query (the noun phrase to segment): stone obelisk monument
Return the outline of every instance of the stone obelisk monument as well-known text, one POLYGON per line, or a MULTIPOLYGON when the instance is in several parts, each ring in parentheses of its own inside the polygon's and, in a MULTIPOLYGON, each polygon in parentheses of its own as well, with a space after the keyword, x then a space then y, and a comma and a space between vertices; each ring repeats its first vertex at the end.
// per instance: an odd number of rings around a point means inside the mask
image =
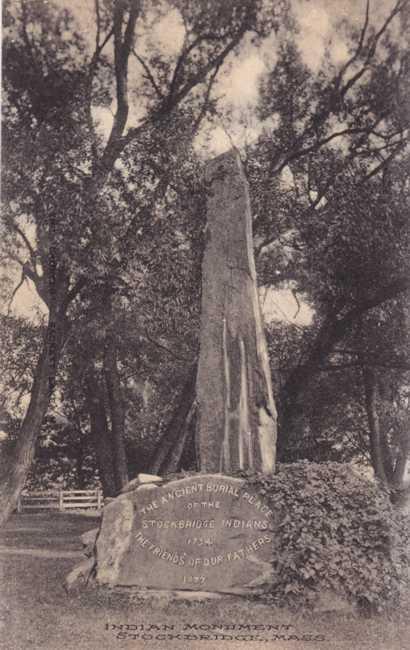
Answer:
POLYGON ((200 473, 174 480, 164 477, 141 474, 125 486, 119 496, 105 505, 100 530, 91 534, 92 556, 75 568, 66 580, 67 589, 93 575, 99 584, 147 590, 160 590, 186 597, 187 591, 214 593, 257 594, 271 589, 273 582, 272 556, 276 514, 261 494, 243 478, 228 476, 241 468, 266 473, 273 472, 275 462, 276 413, 272 392, 266 345, 257 292, 248 190, 238 154, 230 152, 212 161, 208 167, 208 232, 203 264, 202 305, 199 366, 197 378, 198 427, 197 434, 200 473))
POLYGON ((238 153, 232 150, 208 162, 206 177, 208 187, 206 240, 202 273, 202 298, 200 352, 197 385, 197 397, 199 412, 197 447, 201 471, 229 473, 239 469, 252 469, 259 472, 271 473, 275 465, 277 415, 273 397, 266 342, 257 290, 249 196, 247 183, 238 153))

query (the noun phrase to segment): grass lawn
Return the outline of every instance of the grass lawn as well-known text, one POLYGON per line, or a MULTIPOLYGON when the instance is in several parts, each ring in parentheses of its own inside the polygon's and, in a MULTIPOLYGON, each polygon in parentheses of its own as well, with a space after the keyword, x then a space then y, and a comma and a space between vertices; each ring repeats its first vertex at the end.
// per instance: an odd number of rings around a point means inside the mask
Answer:
POLYGON ((77 558, 55 557, 40 557, 30 554, 30 549, 63 552, 81 550, 80 534, 96 526, 96 518, 81 515, 53 513, 45 515, 13 515, 0 539, 0 567, 2 575, 0 594, 0 650, 99 650, 153 648, 174 650, 254 649, 293 650, 307 648, 314 650, 408 650, 410 646, 410 617, 404 609, 389 617, 364 619, 345 614, 314 614, 298 615, 244 599, 230 597, 202 602, 169 601, 168 597, 144 600, 110 591, 90 587, 80 593, 67 594, 63 587, 64 576, 79 562, 77 558), (298 640, 304 635, 311 635, 310 640, 298 640), (14 554, 13 549, 19 550, 20 554, 14 554))

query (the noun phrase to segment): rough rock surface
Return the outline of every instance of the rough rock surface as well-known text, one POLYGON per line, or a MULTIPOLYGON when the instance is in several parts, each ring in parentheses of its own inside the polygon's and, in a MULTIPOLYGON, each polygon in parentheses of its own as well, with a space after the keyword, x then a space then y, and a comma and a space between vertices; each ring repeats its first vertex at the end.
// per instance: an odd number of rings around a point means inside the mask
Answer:
POLYGON ((274 547, 275 514, 258 494, 250 490, 245 481, 220 475, 198 475, 158 485, 144 484, 116 498, 105 507, 101 528, 96 544, 96 579, 101 584, 163 590, 184 590, 246 594, 263 592, 272 582, 271 560, 274 547))
POLYGON ((66 577, 64 583, 64 587, 67 592, 71 592, 82 588, 87 584, 93 572, 95 565, 95 557, 90 557, 83 560, 80 564, 76 565, 66 577))
POLYGON ((143 484, 148 483, 159 483, 163 481, 162 477, 156 475, 140 473, 137 477, 133 479, 126 483, 126 485, 122 488, 121 492, 122 494, 133 490, 143 484))
POLYGON ((84 554, 89 557, 94 555, 94 551, 96 539, 100 528, 95 528, 85 532, 81 536, 81 540, 83 544, 84 548, 84 554))
POLYGON ((275 465, 277 418, 271 383, 266 343, 258 297, 251 225, 251 215, 247 183, 238 153, 230 151, 210 161, 207 167, 207 181, 208 185, 206 242, 202 270, 202 295, 199 363, 197 381, 197 396, 199 415, 198 439, 199 465, 202 471, 230 473, 239 469, 248 469, 271 474, 275 465))

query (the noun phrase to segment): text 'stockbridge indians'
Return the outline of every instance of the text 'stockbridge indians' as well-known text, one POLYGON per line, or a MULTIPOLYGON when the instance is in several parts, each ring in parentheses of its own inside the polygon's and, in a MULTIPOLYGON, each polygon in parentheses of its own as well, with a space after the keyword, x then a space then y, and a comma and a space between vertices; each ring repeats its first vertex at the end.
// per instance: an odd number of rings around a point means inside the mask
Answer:
POLYGON ((273 578, 271 561, 274 545, 274 514, 262 497, 248 488, 245 481, 231 476, 240 469, 272 474, 275 466, 276 431, 276 414, 257 290, 247 183, 238 153, 231 151, 211 161, 207 168, 207 231, 203 264, 200 351, 196 386, 198 411, 196 443, 200 473, 195 476, 167 482, 158 477, 146 478, 147 482, 133 480, 117 498, 106 505, 95 549, 95 572, 97 581, 101 584, 151 589, 239 593, 258 593, 268 588, 273 578))

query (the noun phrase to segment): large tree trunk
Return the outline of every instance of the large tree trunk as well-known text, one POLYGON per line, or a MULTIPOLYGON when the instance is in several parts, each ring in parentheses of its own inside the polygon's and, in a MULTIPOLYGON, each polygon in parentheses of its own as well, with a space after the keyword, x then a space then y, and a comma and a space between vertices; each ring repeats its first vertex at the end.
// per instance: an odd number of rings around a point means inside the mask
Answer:
POLYGON ((386 471, 385 456, 387 450, 383 444, 377 407, 377 387, 376 380, 373 369, 369 366, 363 363, 362 372, 364 389, 365 405, 369 430, 369 439, 370 455, 373 468, 376 478, 386 484, 390 481, 386 471))
POLYGON ((267 351, 257 290, 251 226, 251 217, 247 184, 238 153, 231 151, 215 159, 208 165, 207 180, 209 188, 207 208, 208 218, 208 230, 202 270, 202 302, 200 348, 197 388, 198 412, 198 446, 200 470, 229 473, 239 469, 250 469, 267 473, 273 472, 275 465, 276 441, 276 410, 273 397, 267 351))
POLYGON ((280 411, 280 424, 278 434, 278 454, 279 460, 289 462, 296 459, 300 430, 300 425, 303 420, 303 390, 317 373, 337 343, 343 339, 351 330, 353 325, 369 310, 376 307, 408 290, 409 286, 409 281, 407 277, 393 278, 389 283, 375 288, 369 295, 346 310, 347 304, 337 312, 331 313, 324 320, 303 363, 293 369, 281 390, 279 399, 280 411))
POLYGON ((83 446, 80 441, 77 447, 75 459, 76 479, 76 487, 81 490, 86 489, 87 485, 86 484, 84 473, 84 451, 83 446))
POLYGON ((90 421, 90 431, 94 446, 99 474, 104 496, 107 497, 113 497, 117 495, 117 489, 114 468, 112 442, 106 415, 106 411, 103 393, 96 377, 95 373, 91 373, 87 376, 86 385, 87 405, 90 421))
POLYGON ((410 445, 408 430, 403 425, 395 439, 389 442, 386 430, 382 428, 377 405, 379 383, 375 370, 361 359, 363 383, 364 387, 364 398, 369 430, 371 460, 375 475, 380 480, 391 488, 398 490, 403 489, 406 468, 410 445))
POLYGON ((104 356, 104 373, 110 413, 111 427, 111 435, 113 455, 114 470, 117 490, 118 493, 128 481, 128 472, 126 455, 124 443, 125 423, 125 413, 120 380, 117 362, 117 354, 115 342, 110 338, 104 356))
POLYGON ((336 316, 329 316, 323 323, 319 329, 308 354, 303 363, 293 369, 281 389, 279 399, 279 406, 278 457, 281 462, 291 462, 298 459, 301 451, 304 447, 303 437, 304 407, 303 400, 305 387, 309 385, 332 350, 334 346, 349 330, 351 322, 342 320, 338 321, 336 316))
POLYGON ((400 490, 406 487, 405 483, 406 475, 406 470, 408 463, 410 448, 410 437, 408 428, 404 425, 400 431, 398 443, 399 447, 393 470, 392 483, 394 487, 400 490))
POLYGON ((0 526, 6 521, 16 506, 20 492, 23 488, 35 454, 35 444, 48 408, 55 381, 55 375, 60 357, 65 321, 65 313, 61 309, 57 317, 54 309, 50 315, 42 350, 35 370, 29 405, 19 433, 18 439, 7 465, 5 475, 1 477, 0 490, 0 526))
POLYGON ((195 363, 191 370, 183 388, 178 404, 176 408, 165 432, 161 438, 150 464, 150 471, 157 474, 162 474, 179 471, 180 467, 180 463, 188 441, 192 443, 192 439, 189 435, 195 408, 196 383, 197 371, 197 364, 195 363))
MULTIPOLYGON (((303 395, 305 383, 288 382, 280 389, 279 408, 279 421, 277 447, 278 460, 281 462, 291 462, 297 459, 303 451, 304 445, 303 436, 304 414, 303 395)), ((303 368, 306 381, 316 373, 316 368, 312 366, 311 368, 305 367, 303 368)))
POLYGON ((399 446, 397 455, 394 466, 392 477, 391 486, 393 490, 391 497, 393 503, 398 506, 407 508, 409 503, 410 493, 410 483, 406 475, 406 470, 408 466, 410 447, 410 437, 407 425, 403 423, 399 436, 398 444, 399 446))
POLYGON ((29 407, 21 427, 16 445, 8 464, 5 476, 1 479, 0 494, 0 527, 8 518, 16 506, 19 495, 24 486, 25 481, 33 460, 35 451, 35 443, 50 402, 49 385, 49 370, 48 345, 46 342, 40 357, 35 372, 29 407))

